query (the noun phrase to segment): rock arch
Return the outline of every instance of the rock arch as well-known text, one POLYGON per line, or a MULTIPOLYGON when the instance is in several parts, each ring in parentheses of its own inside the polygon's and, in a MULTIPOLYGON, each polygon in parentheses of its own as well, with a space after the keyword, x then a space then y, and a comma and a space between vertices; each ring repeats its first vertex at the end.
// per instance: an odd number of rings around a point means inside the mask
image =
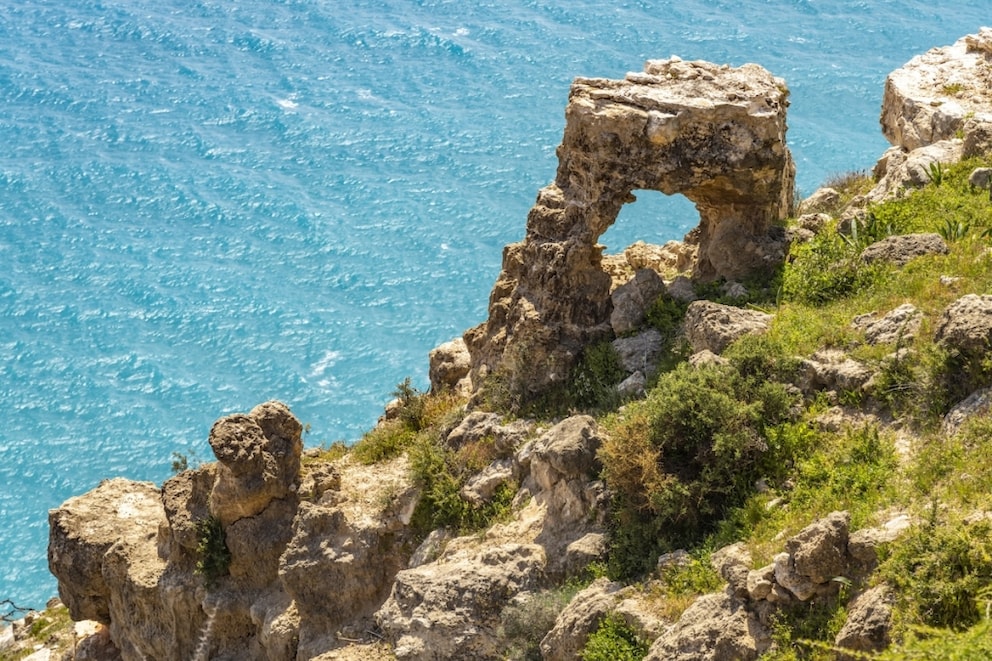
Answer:
POLYGON ((566 122, 555 182, 541 190, 528 216, 525 240, 505 247, 502 271, 491 293, 488 321, 464 334, 471 356, 473 382, 477 388, 487 373, 500 367, 526 391, 537 392, 565 375, 584 345, 610 335, 610 278, 602 268, 602 246, 596 243, 637 188, 689 197, 699 211, 698 252, 692 275, 699 279, 736 278, 767 266, 765 246, 772 223, 786 215, 792 202, 794 166, 785 142, 788 89, 783 82, 758 65, 748 64, 738 68, 674 59, 647 62, 643 73, 629 73, 624 80, 577 78, 572 85, 566 110, 566 122))

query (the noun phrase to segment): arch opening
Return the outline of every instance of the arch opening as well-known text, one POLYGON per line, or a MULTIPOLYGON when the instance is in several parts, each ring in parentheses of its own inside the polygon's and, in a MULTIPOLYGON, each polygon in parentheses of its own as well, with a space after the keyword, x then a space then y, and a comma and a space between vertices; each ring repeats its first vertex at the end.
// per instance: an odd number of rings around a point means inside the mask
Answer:
POLYGON ((681 241, 687 233, 700 223, 700 215, 692 201, 680 194, 667 195, 658 191, 647 189, 638 189, 631 192, 637 200, 624 204, 611 226, 599 238, 597 242, 605 246, 604 255, 618 255, 635 242, 642 241, 648 244, 662 245, 671 240, 681 241))

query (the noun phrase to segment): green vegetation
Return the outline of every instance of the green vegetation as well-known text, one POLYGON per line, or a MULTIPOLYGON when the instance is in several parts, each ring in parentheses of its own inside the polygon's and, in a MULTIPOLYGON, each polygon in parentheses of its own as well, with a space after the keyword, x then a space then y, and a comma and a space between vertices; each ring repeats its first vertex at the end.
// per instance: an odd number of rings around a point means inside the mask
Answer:
MULTIPOLYGON (((504 414, 551 421, 578 411, 595 415, 606 433, 599 457, 610 500, 608 576, 636 584, 659 616, 675 620, 697 595, 718 590, 722 582, 709 564, 710 552, 732 542, 745 542, 756 568, 769 563, 788 537, 834 510, 849 511, 852 529, 878 525, 903 512, 919 524, 881 549, 882 565, 869 581, 887 583, 896 590, 894 643, 879 659, 988 659, 992 598, 992 458, 992 414, 974 416, 953 436, 938 431, 943 414, 973 391, 992 384, 992 360, 985 351, 966 355, 936 345, 932 339, 942 311, 962 294, 992 292, 992 207, 985 192, 969 190, 967 174, 984 160, 931 167, 929 184, 907 196, 860 210, 853 221, 831 222, 810 240, 793 246, 781 271, 748 285, 749 298, 728 303, 759 307, 775 314, 767 333, 743 337, 724 352, 727 364, 689 367, 679 338, 686 304, 662 296, 648 311, 646 325, 660 330, 668 347, 644 398, 624 402, 614 387, 625 376, 610 342, 589 345, 565 379, 541 395, 525 391, 523 374, 534 367, 526 350, 505 359, 503 369, 486 383, 486 407, 504 414), (823 349, 839 349, 876 373, 866 389, 800 396, 804 359, 823 349), (886 236, 915 232, 939 232, 949 244, 949 254, 918 257, 902 267, 861 261, 862 249, 886 236), (889 311, 909 301, 922 313, 921 329, 888 343, 871 346, 851 322, 859 315, 889 311), (872 415, 863 423, 828 426, 821 418, 840 407, 872 415), (682 548, 689 552, 689 562, 655 571, 659 554, 682 548)), ((464 414, 463 402, 449 393, 419 393, 406 381, 397 388, 398 410, 346 454, 369 464, 407 454, 413 480, 422 492, 412 522, 423 533, 441 526, 465 534, 509 516, 518 485, 506 482, 488 502, 472 503, 461 494, 468 479, 501 457, 492 439, 485 438, 452 448, 446 435, 464 414)), ((865 586, 841 582, 835 597, 778 611, 774 617, 774 646, 765 659, 835 659, 834 638, 845 620, 848 597, 865 586)), ((502 630, 510 659, 539 659, 539 643, 579 587, 569 583, 540 591, 503 609, 502 630)), ((641 659, 648 649, 619 617, 606 617, 581 654, 583 659, 641 659)), ((841 192, 841 201, 824 211, 835 214, 870 188, 870 176, 856 172, 827 183, 841 192)), ((700 291, 720 301, 720 282, 700 291)))
POLYGON ((757 479, 779 462, 768 443, 766 429, 787 419, 792 402, 781 384, 747 376, 733 368, 716 366, 693 368, 684 363, 661 378, 645 399, 628 405, 623 412, 605 421, 610 434, 600 450, 604 476, 613 493, 613 544, 610 563, 610 576, 626 579, 647 572, 659 553, 701 542, 728 510, 743 503, 757 479))
POLYGON ((649 644, 639 638, 637 634, 619 616, 611 614, 604 618, 597 629, 589 637, 580 655, 581 661, 639 661, 645 657, 649 648, 649 644))
POLYGON ((540 642, 554 626, 556 618, 578 592, 585 586, 585 582, 569 581, 561 586, 534 594, 523 600, 516 601, 505 607, 501 615, 500 636, 506 642, 507 650, 505 657, 506 661, 540 661, 542 657, 540 651, 540 642))
POLYGON ((226 537, 220 520, 212 516, 196 521, 196 530, 198 538, 196 573, 203 576, 205 585, 208 589, 216 586, 220 578, 227 575, 231 560, 231 555, 226 543, 226 537))

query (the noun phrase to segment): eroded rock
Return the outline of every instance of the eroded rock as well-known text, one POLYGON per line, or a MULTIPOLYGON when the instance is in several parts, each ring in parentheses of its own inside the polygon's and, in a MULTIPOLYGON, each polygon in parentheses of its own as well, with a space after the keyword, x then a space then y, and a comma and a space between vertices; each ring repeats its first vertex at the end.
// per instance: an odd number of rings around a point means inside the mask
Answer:
POLYGON ((931 233, 896 235, 887 237, 870 245, 863 250, 860 256, 865 263, 872 263, 878 261, 889 262, 899 266, 903 266, 916 257, 928 255, 946 255, 949 251, 947 244, 939 234, 931 233))
POLYGON ((992 87, 992 70, 988 67, 989 51, 988 45, 992 40, 992 29, 983 28, 978 34, 965 36, 950 46, 936 48, 915 57, 887 77, 883 97, 881 120, 883 134, 892 144, 909 151, 960 135, 967 141, 969 136, 992 123, 992 101, 986 91, 992 87))
POLYGON ((734 341, 747 334, 760 333, 767 330, 772 319, 771 315, 757 311, 719 304, 711 301, 702 300, 691 303, 687 310, 684 322, 684 334, 695 352, 708 350, 718 355, 734 341))
POLYGON ((647 62, 644 72, 629 74, 623 81, 580 78, 572 84, 555 183, 541 190, 528 218, 526 240, 505 248, 502 271, 491 293, 488 321, 464 334, 472 359, 472 379, 477 388, 488 373, 500 369, 526 393, 536 393, 564 376, 586 344, 610 336, 611 297, 611 277, 602 269, 602 247, 597 242, 636 189, 653 189, 668 194, 681 193, 693 201, 700 212, 700 226, 693 236, 699 251, 693 272, 698 279, 735 278, 772 267, 783 258, 784 234, 773 236, 772 222, 784 217, 790 208, 794 167, 785 143, 787 90, 783 82, 754 64, 736 68, 676 59, 647 62))

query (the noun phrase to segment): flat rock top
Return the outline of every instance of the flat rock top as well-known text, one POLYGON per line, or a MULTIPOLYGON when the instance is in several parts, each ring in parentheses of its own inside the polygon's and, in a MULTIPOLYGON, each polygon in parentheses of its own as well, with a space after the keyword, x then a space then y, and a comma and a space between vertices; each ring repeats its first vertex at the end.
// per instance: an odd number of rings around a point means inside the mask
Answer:
POLYGON ((978 34, 965 36, 952 45, 933 49, 915 57, 902 67, 889 75, 889 83, 897 88, 903 96, 934 106, 946 106, 942 109, 947 112, 959 106, 961 115, 972 113, 978 118, 992 121, 992 28, 982 28, 978 34))
POLYGON ((674 107, 707 108, 723 105, 734 105, 746 108, 751 115, 775 114, 789 93, 784 81, 771 75, 767 70, 757 64, 746 64, 738 68, 701 61, 685 61, 675 57, 667 60, 648 60, 642 72, 628 73, 622 81, 598 78, 576 78, 572 88, 572 102, 579 95, 595 100, 601 99, 632 105, 648 110, 669 110, 674 107))

